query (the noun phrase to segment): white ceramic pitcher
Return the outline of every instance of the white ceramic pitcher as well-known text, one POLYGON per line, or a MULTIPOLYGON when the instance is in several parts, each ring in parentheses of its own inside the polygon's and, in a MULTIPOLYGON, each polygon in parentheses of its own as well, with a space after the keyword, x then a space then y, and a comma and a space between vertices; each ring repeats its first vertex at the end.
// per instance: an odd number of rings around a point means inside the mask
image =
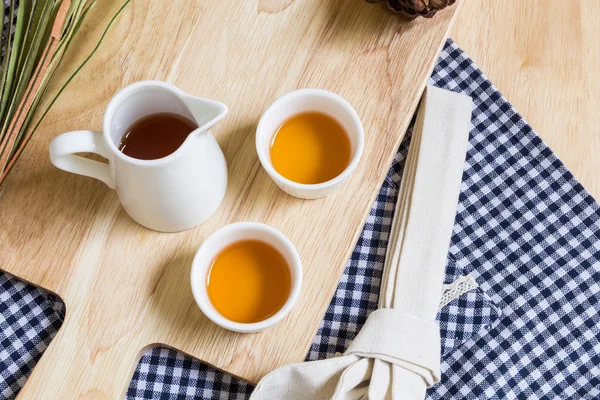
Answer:
POLYGON ((128 214, 141 225, 157 231, 170 232, 182 231, 194 227, 212 215, 221 203, 227 187, 227 165, 221 149, 209 130, 227 114, 227 106, 218 102, 188 95, 174 86, 161 81, 141 81, 122 89, 110 102, 103 119, 103 133, 88 130, 68 132, 58 136, 50 143, 50 157, 53 164, 62 170, 95 178, 116 190, 121 203, 128 214), (148 115, 163 112, 176 113, 195 121, 199 127, 190 134, 177 151, 163 158, 152 160, 141 160, 127 156, 117 148, 124 132, 136 121, 148 115), (93 152, 109 160, 108 164, 73 155, 81 152, 93 152))

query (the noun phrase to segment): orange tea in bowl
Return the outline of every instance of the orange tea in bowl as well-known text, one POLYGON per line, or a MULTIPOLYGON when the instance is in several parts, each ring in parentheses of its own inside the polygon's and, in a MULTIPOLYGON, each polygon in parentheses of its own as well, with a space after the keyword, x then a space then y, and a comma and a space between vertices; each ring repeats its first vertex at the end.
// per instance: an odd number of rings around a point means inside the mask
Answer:
POLYGON ((295 115, 283 122, 276 132, 272 140, 270 151, 270 158, 274 169, 282 176, 294 182, 304 184, 317 184, 329 181, 342 173, 349 165, 352 155, 352 146, 348 135, 340 123, 332 117, 324 113, 311 111, 295 115))
POLYGON ((235 332, 246 333, 259 332, 276 324, 288 315, 299 297, 302 286, 302 267, 299 255, 293 244, 283 233, 272 227, 258 222, 238 222, 221 227, 206 238, 196 253, 191 268, 190 280, 193 297, 202 312, 208 319, 221 327, 235 332))
POLYGON ((213 260, 209 268, 206 281, 208 297, 216 311, 229 320, 240 323, 254 323, 262 321, 272 316, 283 307, 290 295, 292 284, 292 278, 289 266, 281 253, 271 245, 259 240, 250 239, 237 241, 221 250, 213 260))

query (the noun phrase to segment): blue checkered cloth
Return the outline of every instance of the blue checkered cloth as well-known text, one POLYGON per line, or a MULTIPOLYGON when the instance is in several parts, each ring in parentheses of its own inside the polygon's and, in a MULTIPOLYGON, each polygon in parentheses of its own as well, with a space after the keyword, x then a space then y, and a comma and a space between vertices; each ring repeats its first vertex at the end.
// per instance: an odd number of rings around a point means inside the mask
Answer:
MULTIPOLYGON (((442 339, 442 380, 428 391, 428 399, 600 399, 600 210, 598 205, 543 142, 473 63, 452 41, 448 40, 430 80, 432 85, 472 96, 474 103, 470 140, 455 224, 447 261, 446 283, 453 282, 458 276, 471 274, 480 287, 462 295, 442 308, 438 315, 442 339)), ((377 303, 389 231, 410 137, 409 130, 378 195, 353 253, 308 354, 307 360, 327 358, 345 350, 377 303)), ((0 397, 12 398, 59 325, 64 308, 47 294, 5 275, 0 276, 0 397)), ((146 352, 140 360, 127 393, 127 399, 247 399, 253 387, 170 349, 156 348, 146 352)))

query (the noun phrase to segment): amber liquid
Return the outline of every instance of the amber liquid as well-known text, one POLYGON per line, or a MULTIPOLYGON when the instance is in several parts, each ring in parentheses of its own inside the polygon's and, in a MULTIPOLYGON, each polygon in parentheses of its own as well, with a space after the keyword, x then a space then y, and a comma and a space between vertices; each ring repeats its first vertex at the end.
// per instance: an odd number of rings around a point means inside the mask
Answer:
POLYGON ((175 152, 183 143, 191 132, 198 128, 196 123, 180 115, 171 113, 157 113, 145 117, 137 121, 128 128, 122 137, 118 147, 121 152, 126 155, 135 158, 143 160, 151 160, 165 157, 175 152))
POLYGON ((284 177, 295 182, 305 184, 316 184, 328 181, 341 174, 349 165, 351 157, 351 142, 343 127, 333 118, 325 114, 317 112, 306 112, 294 116, 284 122, 277 131, 273 139, 270 151, 271 161, 275 170, 284 177))
POLYGON ((287 300, 291 291, 291 275, 290 270, 283 256, 272 246, 264 242, 256 240, 241 240, 227 247, 218 254, 213 261, 207 276, 207 286, 208 296, 215 309, 223 316, 232 321, 242 323, 254 323, 267 319, 281 309, 287 300))

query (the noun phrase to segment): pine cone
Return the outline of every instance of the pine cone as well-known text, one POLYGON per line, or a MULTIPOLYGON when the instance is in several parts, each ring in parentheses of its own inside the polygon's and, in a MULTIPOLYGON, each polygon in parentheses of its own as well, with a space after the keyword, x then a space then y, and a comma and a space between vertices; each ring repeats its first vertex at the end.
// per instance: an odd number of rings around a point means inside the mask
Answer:
POLYGON ((398 13, 403 15, 410 19, 413 19, 422 16, 426 18, 431 18, 438 11, 455 3, 456 0, 365 0, 370 3, 377 3, 385 1, 388 8, 395 13, 398 13))

